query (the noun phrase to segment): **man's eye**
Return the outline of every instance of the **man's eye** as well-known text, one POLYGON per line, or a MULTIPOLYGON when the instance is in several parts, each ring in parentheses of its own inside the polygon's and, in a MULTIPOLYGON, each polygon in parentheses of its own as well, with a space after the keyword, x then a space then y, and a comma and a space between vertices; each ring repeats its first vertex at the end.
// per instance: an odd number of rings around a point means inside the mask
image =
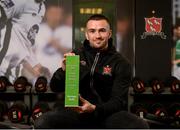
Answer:
POLYGON ((101 29, 98 31, 102 32, 106 32, 108 30, 104 29, 101 29))
POLYGON ((89 30, 90 33, 94 33, 96 31, 94 30, 89 30))

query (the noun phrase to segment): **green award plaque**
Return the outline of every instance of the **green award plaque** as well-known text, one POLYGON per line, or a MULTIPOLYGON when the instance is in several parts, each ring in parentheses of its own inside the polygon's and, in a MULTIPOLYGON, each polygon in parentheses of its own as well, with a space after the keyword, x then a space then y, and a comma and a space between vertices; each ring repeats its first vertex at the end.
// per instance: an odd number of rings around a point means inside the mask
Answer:
POLYGON ((66 59, 66 71, 65 88, 65 107, 75 107, 79 106, 79 55, 75 55, 77 56, 67 56, 66 59))

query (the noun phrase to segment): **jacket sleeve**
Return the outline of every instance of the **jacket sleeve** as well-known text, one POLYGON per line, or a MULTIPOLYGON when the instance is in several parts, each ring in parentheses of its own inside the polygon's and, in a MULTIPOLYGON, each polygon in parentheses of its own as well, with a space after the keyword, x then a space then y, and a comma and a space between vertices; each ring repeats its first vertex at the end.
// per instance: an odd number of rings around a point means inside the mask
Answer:
POLYGON ((64 92, 65 90, 65 71, 62 70, 62 68, 59 68, 53 75, 50 82, 50 87, 53 92, 64 92))
POLYGON ((115 73, 113 85, 111 94, 111 98, 106 102, 105 103, 96 105, 96 110, 95 108, 94 114, 99 117, 102 118, 105 116, 111 115, 111 114, 122 110, 127 109, 128 97, 128 92, 132 76, 132 72, 131 65, 129 63, 125 62, 120 64, 115 68, 115 73))

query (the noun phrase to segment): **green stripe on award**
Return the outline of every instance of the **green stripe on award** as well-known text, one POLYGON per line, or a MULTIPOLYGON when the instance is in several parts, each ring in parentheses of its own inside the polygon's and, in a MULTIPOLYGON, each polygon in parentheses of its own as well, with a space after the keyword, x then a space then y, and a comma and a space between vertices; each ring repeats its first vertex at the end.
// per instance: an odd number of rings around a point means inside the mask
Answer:
POLYGON ((65 107, 75 107, 79 106, 79 55, 75 55, 77 56, 67 56, 66 59, 66 71, 65 88, 65 107))

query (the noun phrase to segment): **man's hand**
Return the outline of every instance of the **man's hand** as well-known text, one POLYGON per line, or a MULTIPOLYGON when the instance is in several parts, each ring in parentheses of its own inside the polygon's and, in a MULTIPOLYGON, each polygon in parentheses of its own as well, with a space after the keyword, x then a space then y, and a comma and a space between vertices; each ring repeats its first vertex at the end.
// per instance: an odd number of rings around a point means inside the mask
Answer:
POLYGON ((82 106, 76 107, 70 107, 66 108, 74 111, 75 111, 79 113, 91 113, 95 110, 96 106, 92 104, 91 103, 80 96, 80 100, 82 104, 82 106))
POLYGON ((65 71, 66 59, 67 56, 75 56, 75 53, 67 53, 63 55, 65 56, 64 57, 62 61, 62 67, 63 71, 65 71))
POLYGON ((77 107, 79 108, 79 113, 91 113, 95 110, 96 106, 92 104, 91 103, 80 96, 80 101, 82 102, 82 106, 77 107))

